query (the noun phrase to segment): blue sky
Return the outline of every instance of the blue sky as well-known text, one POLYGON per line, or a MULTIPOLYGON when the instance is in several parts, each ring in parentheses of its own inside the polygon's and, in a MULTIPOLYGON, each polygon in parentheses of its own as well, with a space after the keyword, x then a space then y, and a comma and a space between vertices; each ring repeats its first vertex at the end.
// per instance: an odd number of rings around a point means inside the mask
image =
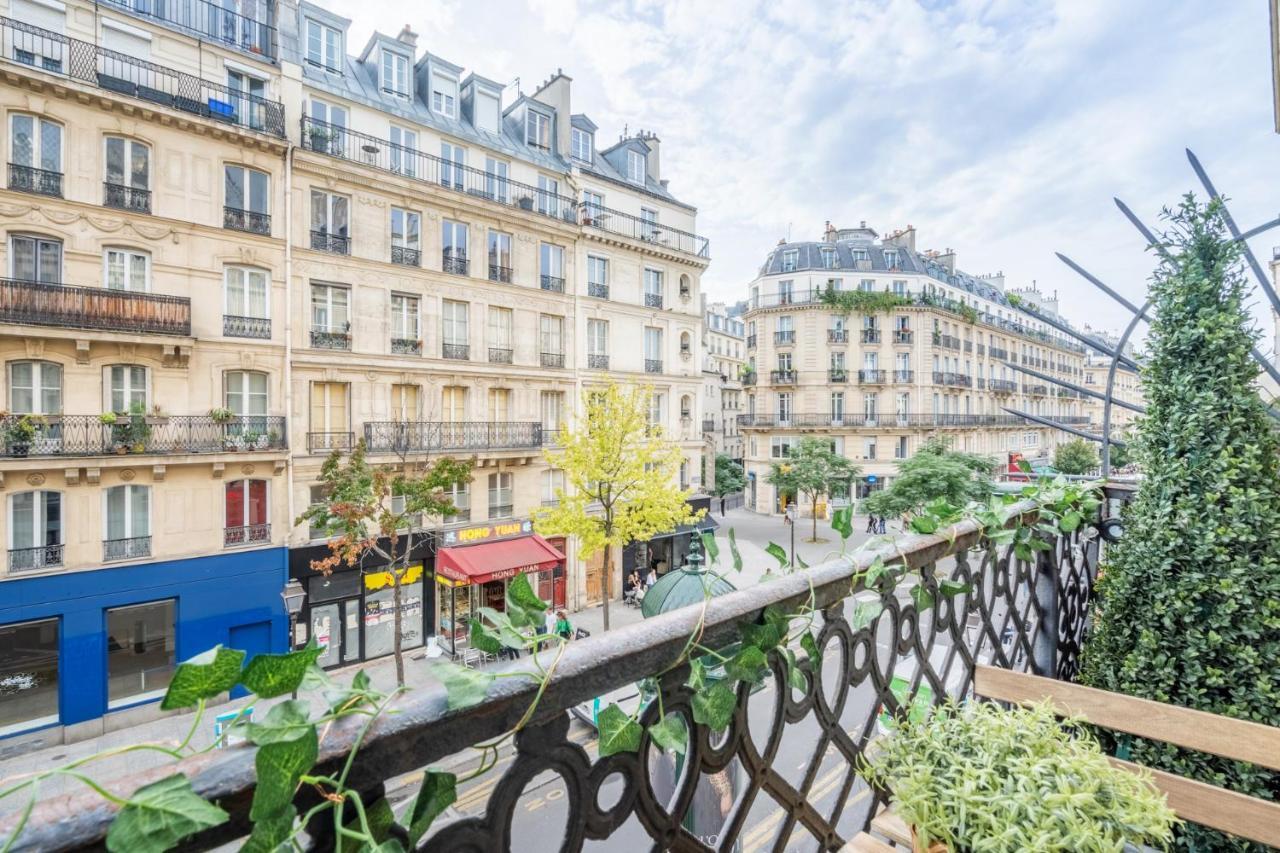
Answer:
MULTIPOLYGON (((1245 228, 1280 213, 1280 137, 1272 132, 1268 16, 1264 0, 1058 0, 1051 2, 900 0, 694 0, 666 3, 649 0, 436 0, 411 7, 397 1, 329 2, 332 7, 354 19, 351 48, 356 51, 374 27, 393 34, 407 22, 419 33, 419 46, 500 82, 519 80, 527 93, 557 67, 573 78, 573 108, 599 123, 601 143, 613 140, 625 125, 656 131, 662 139, 662 167, 674 194, 699 208, 698 231, 711 238, 713 262, 702 283, 712 298, 740 299, 769 248, 781 238, 816 239, 827 219, 841 226, 864 220, 881 232, 913 224, 922 248, 955 248, 961 268, 974 274, 1003 271, 1012 287, 1036 281, 1042 290, 1057 290, 1070 319, 1118 328, 1128 317, 1053 257, 1060 250, 1136 301, 1152 266, 1140 239, 1111 202, 1118 195, 1153 225, 1161 208, 1197 185, 1183 153, 1188 146, 1198 154, 1245 228)), ((1280 230, 1253 243, 1268 260, 1280 230)))

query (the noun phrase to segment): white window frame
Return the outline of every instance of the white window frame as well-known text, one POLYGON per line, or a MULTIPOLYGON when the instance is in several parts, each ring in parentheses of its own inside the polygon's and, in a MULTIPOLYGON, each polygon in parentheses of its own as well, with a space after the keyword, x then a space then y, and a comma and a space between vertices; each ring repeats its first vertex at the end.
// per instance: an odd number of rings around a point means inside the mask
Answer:
MULTIPOLYGON (((229 482, 227 485, 240 487, 243 493, 242 498, 242 504, 243 514, 240 524, 231 527, 250 527, 249 514, 249 503, 248 484, 253 481, 261 481, 265 483, 265 520, 262 524, 270 525, 272 521, 271 507, 272 503, 272 481, 264 477, 246 476, 229 482)), ((224 486, 222 511, 224 526, 226 521, 226 489, 224 486)))
POLYGON ((380 51, 379 74, 379 82, 382 92, 403 100, 412 99, 412 76, 410 72, 410 59, 402 53, 383 46, 380 51))
POLYGON ((419 152, 418 147, 418 135, 416 131, 393 124, 390 127, 390 159, 392 171, 411 177, 416 177, 416 156, 419 152))
POLYGON ((62 365, 52 361, 37 359, 17 359, 7 363, 6 375, 8 383, 8 410, 14 414, 55 415, 62 413, 65 372, 62 365), (20 365, 31 365, 31 383, 29 387, 32 403, 28 411, 22 411, 22 407, 16 405, 14 398, 14 391, 18 386, 14 376, 14 368, 20 365), (57 380, 56 386, 58 401, 55 411, 45 411, 44 399, 45 391, 56 387, 49 383, 46 373, 56 374, 57 380))
POLYGON ((153 536, 153 512, 152 487, 147 484, 128 483, 110 487, 102 490, 102 538, 104 542, 153 536), (123 489, 126 496, 124 526, 126 534, 113 540, 109 538, 110 520, 110 495, 118 489, 123 489), (139 493, 146 494, 147 498, 146 531, 141 533, 133 529, 133 503, 139 493))
POLYGON ((342 74, 341 58, 344 54, 343 46, 344 36, 343 32, 312 18, 307 18, 305 22, 305 46, 304 58, 308 63, 334 73, 342 74), (313 33, 318 37, 319 47, 318 54, 313 57, 311 41, 313 33))
POLYGON ((270 174, 238 164, 226 163, 224 167, 224 207, 270 216, 270 174), (228 173, 233 170, 243 173, 241 182, 242 206, 233 205, 227 191, 227 179, 228 173), (261 176, 264 181, 263 204, 264 210, 254 210, 253 205, 253 190, 252 185, 255 176, 261 176))
POLYGON ((390 297, 390 309, 392 333, 392 337, 404 340, 421 340, 421 299, 418 295, 396 292, 391 292, 390 297), (401 302, 397 308, 397 300, 401 302))
POLYGON ((138 140, 118 134, 108 134, 103 137, 103 182, 133 189, 151 191, 151 146, 138 140), (122 142, 121 180, 112 182, 109 172, 108 151, 111 140, 122 142), (133 173, 130 167, 134 147, 140 148, 144 153, 146 168, 146 177, 142 185, 135 185, 133 181, 133 173))
POLYGON ((61 491, 54 489, 29 489, 9 495, 7 503, 7 550, 60 546, 66 544, 67 522, 66 513, 67 503, 61 491), (37 540, 46 533, 48 525, 48 495, 55 494, 59 496, 60 519, 58 541, 53 543, 46 542, 18 545, 13 537, 17 527, 15 520, 15 500, 23 494, 35 494, 32 507, 33 513, 32 526, 33 540, 37 540))
POLYGON ((134 387, 132 379, 134 369, 142 370, 143 412, 149 411, 151 403, 150 390, 151 371, 147 366, 127 363, 104 364, 104 410, 122 414, 130 413, 133 403, 127 403, 119 408, 114 405, 115 388, 114 373, 117 368, 128 373, 121 373, 122 380, 121 387, 122 401, 132 397, 138 389, 134 387))
POLYGON ((525 144, 548 151, 551 151, 551 118, 537 110, 526 107, 525 126, 525 144), (545 144, 538 139, 545 137, 545 144))
POLYGON ((632 149, 628 149, 627 154, 627 177, 630 182, 642 185, 646 184, 647 160, 646 155, 642 152, 632 149))
POLYGON ((587 321, 587 342, 589 355, 608 356, 609 352, 609 320, 592 318, 587 321))
POLYGON ((241 316, 267 320, 271 319, 271 281, 270 274, 267 270, 255 267, 239 265, 227 265, 224 269, 223 289, 224 301, 224 313, 233 316, 241 316), (252 277, 261 276, 264 287, 263 309, 261 316, 231 310, 231 293, 230 282, 233 271, 241 274, 244 311, 250 311, 249 282, 252 277))
POLYGON ((469 311, 470 303, 459 300, 447 300, 442 300, 441 316, 442 330, 442 344, 469 346, 469 311), (460 340, 455 334, 461 330, 460 340), (450 334, 451 331, 455 333, 452 338, 450 334))
POLYGON ((325 282, 310 282, 310 298, 311 330, 316 331, 346 333, 350 331, 351 323, 351 295, 350 288, 344 285, 325 282), (346 319, 341 323, 335 324, 335 309, 337 302, 333 296, 337 291, 345 294, 345 301, 342 305, 346 319), (317 325, 316 320, 317 294, 324 293, 321 307, 323 308, 326 319, 324 326, 317 325))
POLYGON ((117 290, 121 292, 146 293, 151 292, 151 254, 145 251, 122 246, 108 246, 103 248, 103 288, 110 290, 117 290), (141 259, 143 272, 142 287, 139 291, 130 287, 114 288, 110 287, 111 273, 111 256, 114 254, 122 256, 124 269, 123 280, 128 283, 134 259, 141 259))
POLYGON ((571 155, 573 159, 586 163, 591 163, 593 159, 593 134, 579 128, 571 128, 571 155))
POLYGON ((397 206, 391 206, 391 243, 393 247, 405 248, 421 252, 422 237, 421 214, 417 211, 397 206), (409 222, 416 219, 417 226, 415 230, 418 239, 411 241, 406 237, 410 233, 409 222), (397 243, 396 222, 397 214, 401 220, 399 241, 397 243))
POLYGON ((238 417, 249 418, 265 418, 270 410, 270 377, 265 371, 245 370, 228 370, 223 373, 223 405, 238 417), (259 393, 250 388, 254 377, 261 377, 263 392, 259 393), (230 380, 234 375, 240 378, 240 387, 238 391, 233 391, 230 380), (261 411, 254 411, 255 401, 261 399, 261 411))
POLYGON ((32 162, 20 164, 27 167, 56 172, 60 174, 64 173, 66 127, 61 123, 37 114, 26 112, 15 112, 10 114, 8 143, 10 162, 18 163, 15 156, 15 134, 14 125, 19 118, 31 119, 32 124, 32 162), (43 130, 44 124, 58 128, 58 154, 56 169, 46 170, 43 130))

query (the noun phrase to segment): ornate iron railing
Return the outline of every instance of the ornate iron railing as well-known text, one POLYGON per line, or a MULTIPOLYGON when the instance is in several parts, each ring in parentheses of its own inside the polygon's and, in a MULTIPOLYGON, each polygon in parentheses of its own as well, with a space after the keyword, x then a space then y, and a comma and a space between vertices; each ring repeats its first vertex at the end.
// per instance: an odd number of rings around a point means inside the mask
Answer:
POLYGON ((90 84, 99 88, 204 118, 284 137, 284 104, 150 62, 6 17, 0 17, 0 40, 4 59, 90 84))
POLYGON ((442 345, 442 357, 446 359, 457 360, 469 360, 470 357, 469 352, 470 348, 468 344, 461 344, 444 342, 442 345))
POLYGON ((142 2, 135 0, 103 0, 113 7, 117 7, 137 16, 160 22, 223 45, 234 47, 273 61, 276 55, 276 29, 270 22, 275 10, 274 1, 261 4, 266 20, 243 15, 210 0, 182 0, 168 3, 142 2))
POLYGON ((354 433, 337 431, 313 431, 307 433, 307 449, 309 453, 324 452, 329 452, 333 450, 350 450, 354 445, 354 433))
POLYGON ((271 322, 270 318, 250 317, 235 315, 224 315, 224 336, 264 339, 269 339, 271 335, 271 322))
POLYGON ((227 528, 224 529, 224 547, 230 547, 267 543, 271 542, 271 523, 261 523, 227 528))
POLYGON ((867 385, 874 384, 885 384, 887 381, 887 371, 882 369, 860 369, 858 372, 858 380, 859 384, 867 385))
POLYGON ((797 370, 772 370, 770 373, 770 379, 771 383, 776 384, 792 385, 796 384, 797 378, 797 370))
POLYGON ((584 226, 648 243, 656 244, 665 248, 709 259, 709 240, 704 237, 667 226, 651 220, 588 203, 581 203, 580 208, 580 222, 584 226))
POLYGON ((55 197, 62 197, 63 173, 9 162, 8 186, 10 190, 25 192, 55 197))
POLYGON ((609 370, 609 356, 605 354, 593 354, 588 354, 588 369, 609 370))
MULTIPOLYGON (((478 705, 451 710, 442 687, 417 688, 400 697, 376 720, 348 717, 327 730, 313 774, 341 773, 369 811, 406 797, 417 788, 390 788, 391 781, 429 766, 467 762, 466 745, 487 742, 520 725, 513 756, 478 779, 461 785, 453 808, 437 818, 419 851, 514 851, 530 846, 515 837, 532 802, 554 809, 564 837, 539 837, 538 848, 580 851, 587 841, 604 841, 612 848, 702 851, 764 848, 838 850, 867 826, 886 798, 860 775, 864 757, 890 717, 907 714, 918 704, 971 697, 975 668, 979 663, 1068 680, 1076 674, 1102 545, 1093 518, 1071 533, 1057 535, 1031 563, 1018 558, 1011 545, 995 546, 971 520, 929 536, 907 536, 876 551, 834 560, 695 605, 539 653, 547 679, 497 678, 478 705), (786 614, 811 609, 815 642, 809 649, 772 649, 762 687, 740 682, 728 729, 720 735, 695 722, 687 656, 691 636, 706 648, 726 648, 742 640, 742 625, 763 622, 767 608, 786 614), (663 698, 640 706, 640 750, 599 757, 572 734, 569 709, 649 678, 663 698), (677 717, 688 736, 680 755, 653 744, 647 727, 658 720, 660 709, 677 717), (883 584, 868 589, 862 578, 876 559, 906 569, 905 586, 920 589, 908 597, 883 584), (791 687, 785 656, 795 654, 804 687, 791 687)), ((256 774, 254 747, 244 744, 190 758, 161 772, 182 772, 198 794, 228 810, 231 819, 182 842, 184 851, 206 851, 245 837, 256 774)), ((74 850, 100 845, 118 807, 93 791, 43 799, 26 818, 19 849, 74 850)), ((154 769, 106 786, 120 796, 160 777, 154 769)), ((330 821, 308 826, 315 849, 335 847, 330 821)), ((1038 505, 1028 500, 1012 507, 1026 525, 1038 519, 1038 505)), ((302 785, 295 800, 301 815, 316 801, 316 790, 302 785)), ((0 838, 20 819, 13 815, 0 824, 0 838)), ((528 660, 500 665, 511 671, 530 668, 528 660)))
POLYGON ((391 262, 395 264, 418 267, 416 266, 420 266, 421 257, 421 253, 419 249, 403 246, 392 245, 391 250, 391 262))
POLYGON ((546 275, 540 275, 540 285, 542 290, 558 293, 564 293, 565 285, 565 279, 562 277, 546 275))
POLYGON ((104 206, 129 211, 151 214, 151 201, 152 195, 150 190, 111 183, 104 183, 104 206))
POLYGON ((911 330, 895 329, 892 335, 892 340, 894 344, 911 344, 913 341, 913 333, 911 330))
POLYGON ((108 562, 149 557, 151 553, 151 535, 146 535, 127 538, 103 540, 103 561, 108 562))
POLYGON ((991 379, 989 382, 989 388, 992 392, 1003 393, 1009 393, 1016 392, 1018 386, 1015 380, 991 379))
POLYGON ((411 355, 421 355, 423 351, 423 342, 419 339, 412 339, 392 338, 390 346, 392 354, 411 355))
POLYGON ((646 358, 644 361, 644 368, 646 373, 653 373, 655 374, 662 373, 663 369, 663 361, 660 359, 654 359, 646 358))
POLYGON ((310 331, 310 344, 312 348, 321 349, 346 351, 351 349, 351 335, 349 330, 343 329, 315 328, 310 331))
POLYGON ((914 382, 914 371, 910 370, 893 370, 892 381, 896 384, 909 384, 914 382))
POLYGON ((442 252, 442 271, 449 273, 460 275, 468 275, 469 269, 469 261, 465 253, 461 253, 451 249, 444 249, 442 252))
POLYGON ((489 363, 509 364, 513 363, 513 350, 508 347, 488 347, 488 359, 489 363))
POLYGON ((540 364, 542 367, 555 368, 563 368, 565 364, 565 354, 562 352, 540 352, 540 364))
POLYGON ((790 345, 795 343, 795 334, 794 330, 782 330, 774 332, 774 340, 776 345, 790 345))
POLYGON ((829 368, 828 373, 828 381, 832 383, 844 383, 849 381, 849 371, 842 368, 829 368))
POLYGON ((346 235, 336 234, 326 230, 311 230, 310 235, 310 247, 315 250, 344 255, 350 254, 350 237, 346 235))
POLYGON ((663 308, 663 296, 659 293, 644 293, 644 303, 646 307, 655 308, 663 308))
POLYGON ((543 446, 544 436, 540 422, 437 422, 415 421, 372 421, 364 424, 364 438, 369 452, 432 452, 466 450, 535 449, 543 446))
POLYGON ((155 333, 186 336, 191 334, 191 302, 187 297, 146 294, 92 287, 85 287, 8 279, 0 279, 0 322, 127 332, 155 333))
POLYGON ((844 329, 828 329, 827 334, 828 342, 833 343, 844 344, 848 342, 849 337, 848 330, 844 329))
POLYGON ((9 549, 8 554, 8 570, 11 575, 31 571, 37 571, 49 568, 55 568, 63 565, 64 545, 60 543, 27 548, 9 549))
POLYGON ((512 283, 513 272, 512 267, 491 263, 489 265, 489 280, 502 283, 512 283))
MULTIPOLYGON (((976 426, 1021 427, 1031 425, 1030 421, 1019 416, 1003 414, 942 414, 924 413, 846 414, 835 418, 828 412, 794 412, 781 416, 771 413, 742 414, 737 417, 739 425, 746 428, 789 428, 834 426, 844 428, 924 428, 976 426)), ((1068 423, 1073 423, 1073 419, 1064 419, 1068 423)))
POLYGON ((588 295, 594 298, 609 300, 610 290, 609 285, 596 282, 588 282, 588 295))
POLYGON ((228 229, 269 236, 271 229, 271 218, 269 214, 230 207, 224 207, 224 228, 228 229))
MULTIPOLYGON (((234 416, 229 421, 208 416, 153 416, 118 414, 112 423, 104 423, 100 415, 71 415, 25 416, 32 419, 36 435, 28 442, 15 442, 12 438, 0 445, 0 458, 165 454, 241 452, 284 449, 288 446, 284 416, 234 416)), ((0 433, 8 434, 21 415, 0 416, 0 433)))
POLYGON ((871 329, 863 328, 860 333, 860 339, 862 343, 880 343, 881 339, 881 332, 877 329, 871 329))

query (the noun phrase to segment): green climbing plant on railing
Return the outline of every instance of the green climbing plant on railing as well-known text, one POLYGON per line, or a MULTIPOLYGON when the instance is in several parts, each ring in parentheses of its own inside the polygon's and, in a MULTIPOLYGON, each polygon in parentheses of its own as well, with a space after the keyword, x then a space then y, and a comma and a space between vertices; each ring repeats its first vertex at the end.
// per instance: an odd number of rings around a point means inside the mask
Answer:
POLYGON ((886 291, 867 291, 857 290, 851 291, 837 290, 829 284, 821 294, 821 301, 843 315, 847 316, 853 313, 868 314, 884 313, 913 303, 909 297, 886 291))

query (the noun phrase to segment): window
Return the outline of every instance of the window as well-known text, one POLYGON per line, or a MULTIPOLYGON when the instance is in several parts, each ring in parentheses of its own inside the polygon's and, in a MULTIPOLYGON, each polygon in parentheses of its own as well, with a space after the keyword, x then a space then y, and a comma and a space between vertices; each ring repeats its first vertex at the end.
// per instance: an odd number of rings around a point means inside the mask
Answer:
POLYGON ((898 252, 895 250, 885 250, 883 254, 886 266, 891 270, 898 267, 898 252))
POLYGON ((10 163, 19 168, 10 170, 10 188, 61 196, 62 150, 62 126, 46 119, 23 113, 11 114, 10 163))
POLYGON ((420 213, 393 206, 391 214, 392 261, 417 266, 419 257, 421 243, 420 226, 420 213))
POLYGON ((495 423, 508 421, 511 417, 511 390, 504 388, 494 388, 489 390, 488 401, 488 421, 495 423))
POLYGON ((652 208, 641 207, 640 212, 640 218, 645 227, 641 229, 641 239, 656 240, 658 236, 658 212, 652 208))
POLYGON ((590 132, 577 128, 571 128, 571 156, 578 161, 589 163, 592 161, 593 138, 590 132))
POLYGON ((680 417, 684 420, 692 419, 692 399, 690 395, 682 395, 680 399, 680 417))
MULTIPOLYGON (((109 135, 105 140, 105 175, 104 180, 108 187, 107 200, 111 206, 125 206, 134 207, 126 190, 137 190, 145 192, 149 190, 149 149, 147 145, 133 140, 109 135), (121 197, 118 203, 113 203, 112 187, 119 188, 121 197)), ((146 206, 149 210, 149 196, 146 206)))
POLYGON ((143 293, 149 291, 150 256, 144 252, 122 248, 107 248, 104 253, 105 280, 104 284, 107 289, 143 293))
POLYGON ((680 333, 680 350, 683 356, 691 354, 691 335, 687 330, 680 333))
MULTIPOLYGON (((554 355, 563 357, 563 318, 559 316, 542 314, 539 320, 541 353, 545 355, 554 355)), ((543 365, 547 366, 558 366, 556 365, 543 365)))
POLYGON ((498 95, 492 92, 476 90, 473 114, 473 119, 475 127, 480 130, 495 134, 499 132, 500 121, 499 117, 500 111, 499 107, 500 101, 498 95))
POLYGON ((488 345, 491 350, 499 350, 497 354, 490 352, 490 361, 500 361, 505 357, 508 364, 511 355, 512 345, 513 319, 513 309, 491 306, 488 309, 488 324, 487 331, 488 345))
POLYGON ((455 189, 460 191, 464 189, 464 174, 466 158, 466 153, 463 147, 447 142, 441 142, 440 182, 442 186, 455 189))
POLYGON ((463 386, 445 386, 442 390, 442 405, 441 410, 443 422, 450 423, 458 423, 467 420, 467 388, 463 386))
POLYGON ((778 281, 778 305, 788 305, 793 303, 794 297, 794 280, 787 279, 778 281))
POLYGON ((772 459, 785 458, 791 455, 791 453, 796 443, 796 438, 791 436, 772 436, 771 439, 770 454, 772 459))
POLYGON ((643 274, 645 304, 649 307, 661 308, 663 304, 663 274, 660 270, 645 268, 643 274))
POLYGON ((875 288, 875 281, 872 279, 860 279, 858 290, 864 292, 874 292, 875 288))
POLYGON ((383 48, 381 52, 381 86, 383 91, 396 97, 408 99, 410 94, 409 83, 409 59, 402 54, 383 48))
POLYGON ((789 352, 777 354, 777 369, 779 373, 790 374, 793 369, 793 354, 789 352))
POLYGON ((878 394, 866 394, 864 397, 864 416, 868 422, 876 421, 878 410, 878 394))
POLYGON ((551 468, 544 471, 542 475, 542 504, 550 506, 558 504, 565 489, 565 477, 564 470, 551 468))
POLYGON ((538 190, 537 209, 539 213, 550 216, 559 216, 559 210, 558 181, 543 175, 538 175, 538 190))
POLYGON ((266 111, 264 100, 267 94, 267 83, 265 79, 247 74, 236 70, 227 69, 227 88, 234 94, 233 102, 238 114, 252 129, 263 130, 266 126, 266 111))
POLYGON ((830 396, 830 411, 832 422, 839 422, 843 421, 845 409, 844 392, 832 392, 830 396))
POLYGON ((348 236, 348 222, 349 200, 345 197, 313 189, 311 193, 311 226, 313 234, 331 235, 345 242, 348 236))
POLYGON ((61 492, 43 490, 19 492, 9 498, 9 569, 10 573, 62 566, 63 524, 61 492))
POLYGON ((412 177, 416 176, 418 153, 417 147, 418 137, 417 132, 394 125, 390 126, 390 166, 392 171, 412 177))
POLYGON ((488 517, 493 519, 510 517, 513 513, 512 488, 513 475, 507 471, 488 475, 489 502, 488 517))
POLYGON ((265 425, 265 419, 268 409, 268 376, 263 372, 229 371, 224 374, 224 390, 225 406, 249 429, 260 433, 265 425))
POLYGON ((113 708, 163 696, 175 667, 176 655, 175 605, 173 599, 132 606, 107 609, 107 641, 108 707, 113 708))
POLYGON ((842 350, 837 350, 830 353, 830 369, 835 372, 843 373, 846 367, 846 353, 842 350))
POLYGON ((410 384, 393 384, 390 389, 391 395, 390 404, 392 420, 399 422, 408 422, 418 420, 420 411, 419 404, 419 386, 410 384))
POLYGON ((489 276, 490 280, 510 283, 512 279, 512 239, 510 234, 491 230, 488 235, 489 268, 489 276))
POLYGON ((438 74, 432 74, 432 90, 431 109, 435 112, 449 118, 456 118, 457 82, 452 78, 438 74))
POLYGON ((821 255, 824 268, 833 269, 837 267, 837 254, 834 248, 823 247, 821 250, 821 255))
MULTIPOLYGON (((312 382, 310 397, 310 431, 323 435, 343 434, 347 432, 349 424, 348 402, 349 398, 349 387, 347 383, 333 382, 312 382)), ((333 442, 321 442, 317 447, 326 448, 333 442)))
POLYGON ((311 288, 312 322, 312 331, 343 334, 349 333, 350 327, 349 302, 350 296, 348 288, 344 286, 316 283, 312 283, 311 288))
POLYGON ((646 368, 650 367, 649 362, 656 362, 658 366, 656 371, 660 373, 663 354, 662 328, 654 327, 644 327, 644 355, 646 362, 646 368))
POLYGON ((592 191, 584 190, 582 194, 583 198, 584 215, 587 220, 587 224, 591 224, 592 220, 602 218, 604 207, 604 199, 603 195, 592 191))
POLYGON ((656 392, 649 395, 648 404, 648 422, 651 428, 659 428, 663 426, 665 420, 664 415, 664 394, 656 392))
POLYGON ((252 544, 270 541, 268 490, 268 482, 260 479, 245 479, 226 483, 224 504, 225 510, 224 545, 252 544))
POLYGON ((608 298, 609 292, 609 263, 607 259, 588 255, 587 263, 588 295, 599 298, 608 298))
POLYGON ((452 485, 446 492, 450 497, 456 512, 447 519, 450 521, 469 521, 471 512, 470 479, 452 485))
POLYGON ((306 25, 306 62, 332 72, 341 73, 343 52, 342 43, 342 33, 338 30, 307 18, 306 25))
POLYGON ((894 280, 892 285, 893 293, 899 296, 907 296, 907 282, 904 280, 894 280))
POLYGON ((147 367, 133 365, 113 365, 106 368, 108 383, 108 410, 116 413, 145 412, 147 407, 147 367))
POLYGON ((108 488, 104 493, 104 561, 132 559, 150 555, 150 486, 129 484, 108 488))
POLYGON ((393 350, 395 341, 410 342, 416 346, 421 338, 419 304, 419 298, 415 296, 392 293, 391 298, 391 336, 393 340, 393 350))
POLYGON ((14 235, 10 237, 10 262, 12 278, 21 281, 49 283, 55 284, 61 283, 62 255, 62 245, 61 241, 34 236, 14 235))
POLYGON ((645 154, 632 149, 627 151, 627 178, 634 183, 645 184, 647 167, 645 154))
MULTIPOLYGON (((269 318, 269 290, 268 273, 264 270, 249 267, 229 266, 224 273, 224 315, 236 318, 265 320, 269 318)), ((268 324, 265 336, 269 336, 270 332, 268 324)))
MULTIPOLYGON (((608 358, 608 340, 609 324, 607 320, 589 319, 587 325, 587 342, 589 356, 608 358)), ((604 365, 607 369, 607 360, 604 365)), ((588 365, 593 367, 596 365, 588 365)))
POLYGON ((872 460, 876 459, 876 438, 872 437, 864 439, 864 458, 867 459, 872 460))
POLYGON ((0 692, 0 735, 56 723, 59 719, 59 618, 0 626, 0 684, 6 684, 6 689, 0 692))
POLYGON ((541 289, 557 292, 564 292, 564 251, 563 247, 553 244, 542 242, 540 246, 541 289))
POLYGON ((465 274, 468 251, 468 226, 464 223, 448 220, 442 220, 442 242, 444 265, 445 271, 465 274))
POLYGON ((18 361, 9 363, 9 411, 18 414, 60 414, 62 410, 62 369, 60 365, 43 361, 18 361))
POLYGON ((550 150, 550 117, 526 107, 525 136, 526 144, 545 150, 550 150))
POLYGON ((459 345, 466 346, 469 342, 468 317, 468 303, 454 300, 442 300, 442 335, 445 345, 459 345))
POLYGON ((509 176, 509 166, 507 162, 487 157, 485 168, 485 195, 491 199, 506 204, 511 204, 509 176))
POLYGON ((269 214, 269 179, 266 173, 233 165, 226 165, 224 169, 225 198, 224 204, 231 212, 256 214, 255 217, 242 217, 231 219, 232 214, 227 214, 228 222, 242 229, 262 233, 269 233, 269 228, 261 219, 269 214))

